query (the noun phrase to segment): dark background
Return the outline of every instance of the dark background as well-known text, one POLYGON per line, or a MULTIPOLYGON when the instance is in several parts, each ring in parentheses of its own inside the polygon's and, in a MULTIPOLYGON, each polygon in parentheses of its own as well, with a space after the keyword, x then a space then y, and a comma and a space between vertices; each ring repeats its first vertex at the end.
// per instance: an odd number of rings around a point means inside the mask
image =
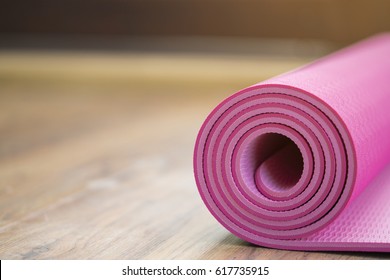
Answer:
POLYGON ((82 36, 86 35, 127 37, 132 36, 197 36, 283 38, 324 40, 340 45, 348 44, 378 32, 390 30, 390 1, 386 0, 357 1, 344 0, 186 0, 31 0, 3 0, 0 9, 0 34, 7 35, 24 35, 29 34, 44 36, 51 35, 82 36))

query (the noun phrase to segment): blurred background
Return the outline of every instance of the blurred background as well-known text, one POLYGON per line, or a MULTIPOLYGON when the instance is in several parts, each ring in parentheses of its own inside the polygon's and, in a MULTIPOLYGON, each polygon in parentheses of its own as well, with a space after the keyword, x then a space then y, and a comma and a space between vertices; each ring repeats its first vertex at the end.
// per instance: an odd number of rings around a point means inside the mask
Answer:
POLYGON ((323 55, 376 33, 390 30, 390 1, 384 0, 235 0, 56 0, 12 0, 4 0, 0 12, 0 48, 1 52, 0 81, 19 78, 29 79, 86 81, 92 79, 117 83, 137 83, 144 79, 165 82, 195 81, 241 87, 268 77, 301 63, 323 55), (127 55, 128 62, 110 60, 114 54, 127 55), (75 53, 88 54, 88 60, 84 63, 75 53), (62 54, 57 57, 47 56, 54 52, 62 54), (39 53, 41 57, 26 56, 39 53), (35 58, 42 62, 37 65, 35 58))
POLYGON ((0 13, 0 258, 155 258, 310 258, 341 257, 333 254, 315 253, 309 256, 264 249, 258 254, 249 246, 226 232, 207 212, 198 195, 192 172, 192 153, 197 132, 206 116, 222 99, 247 86, 292 69, 373 34, 390 30, 390 0, 110 0, 2 0, 0 13))
POLYGON ((370 1, 360 0, 244 0, 127 0, 67 0, 38 0, 34 1, 20 0, 9 1, 4 0, 0 14, 1 33, 9 34, 62 35, 134 36, 230 36, 239 37, 312 39, 327 40, 342 44, 347 44, 375 33, 389 29, 389 1, 383 0, 374 0, 370 1))

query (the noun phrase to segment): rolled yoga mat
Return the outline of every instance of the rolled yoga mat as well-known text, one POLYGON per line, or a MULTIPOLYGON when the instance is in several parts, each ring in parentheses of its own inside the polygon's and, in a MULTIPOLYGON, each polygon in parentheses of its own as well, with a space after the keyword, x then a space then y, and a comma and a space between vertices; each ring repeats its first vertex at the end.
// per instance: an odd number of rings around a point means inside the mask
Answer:
POLYGON ((194 156, 194 172, 200 194, 208 209, 220 223, 235 235, 252 243, 267 247, 296 250, 390 251, 390 33, 375 36, 295 70, 249 87, 227 98, 212 111, 201 128, 196 141, 194 156))

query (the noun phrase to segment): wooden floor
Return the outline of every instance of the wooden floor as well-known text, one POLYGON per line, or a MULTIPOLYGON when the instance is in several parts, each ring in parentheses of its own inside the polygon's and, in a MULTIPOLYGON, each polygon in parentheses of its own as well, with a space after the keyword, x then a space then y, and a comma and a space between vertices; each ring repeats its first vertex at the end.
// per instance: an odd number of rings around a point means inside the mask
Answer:
POLYGON ((273 75, 304 63, 305 59, 282 62, 259 58, 257 73, 253 62, 246 58, 222 58, 214 60, 206 57, 189 58, 183 57, 155 56, 151 63, 149 57, 128 56, 122 57, 101 55, 85 58, 77 54, 39 54, 2 52, 0 59, 0 259, 367 259, 388 258, 386 254, 303 252, 276 250, 254 246, 235 237, 222 227, 208 212, 198 195, 192 172, 192 157, 194 141, 199 127, 209 111, 223 98, 244 86, 273 75))

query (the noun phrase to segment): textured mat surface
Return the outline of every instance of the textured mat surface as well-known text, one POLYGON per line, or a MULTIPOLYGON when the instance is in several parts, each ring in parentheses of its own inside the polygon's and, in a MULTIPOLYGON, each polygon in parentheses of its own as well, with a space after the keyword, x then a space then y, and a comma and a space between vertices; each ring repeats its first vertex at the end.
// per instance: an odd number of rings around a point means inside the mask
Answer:
POLYGON ((390 169, 390 34, 381 34, 330 55, 303 67, 252 86, 232 95, 217 106, 209 115, 201 128, 196 142, 194 156, 194 171, 199 191, 204 202, 216 219, 230 231, 243 239, 256 244, 269 247, 301 250, 390 251, 390 169))

